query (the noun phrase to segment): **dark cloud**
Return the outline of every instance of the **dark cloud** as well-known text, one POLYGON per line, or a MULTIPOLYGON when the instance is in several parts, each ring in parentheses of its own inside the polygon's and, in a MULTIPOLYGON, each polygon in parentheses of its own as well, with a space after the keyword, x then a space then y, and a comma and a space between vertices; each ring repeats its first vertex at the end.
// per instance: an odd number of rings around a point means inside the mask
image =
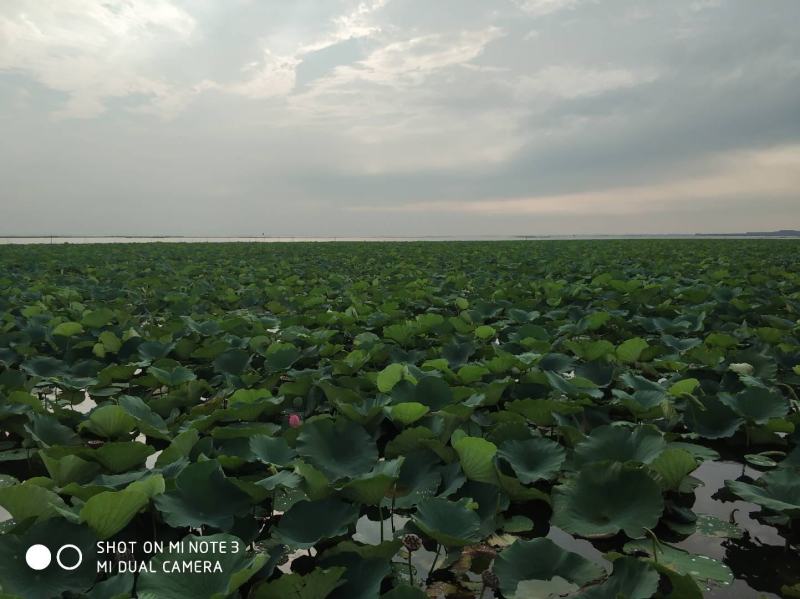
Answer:
POLYGON ((645 3, 628 0, 562 2, 450 0, 430 4, 414 0, 358 2, 203 2, 149 0, 138 13, 82 13, 74 0, 61 0, 56 7, 15 0, 0 9, 0 177, 1 233, 122 233, 350 235, 363 234, 465 234, 675 232, 710 223, 714 230, 800 227, 800 193, 791 171, 800 165, 800 6, 793 0, 760 3, 738 0, 645 3), (595 194, 582 211, 492 212, 485 202, 541 197, 547 206, 560 194, 595 194), (627 213, 613 202, 613 189, 679 189, 682 198, 625 204, 627 213), (733 192, 719 182, 738 171, 753 172, 733 192), (44 38, 27 35, 22 10, 44 33, 44 38), (65 37, 59 19, 72 23, 84 38, 65 37))

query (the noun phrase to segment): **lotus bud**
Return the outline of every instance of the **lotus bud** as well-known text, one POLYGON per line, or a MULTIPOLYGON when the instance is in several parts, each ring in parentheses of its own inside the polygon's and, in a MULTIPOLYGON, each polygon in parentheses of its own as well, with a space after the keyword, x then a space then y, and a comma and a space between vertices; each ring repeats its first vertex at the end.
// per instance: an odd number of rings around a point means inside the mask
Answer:
POLYGON ((301 426, 302 422, 301 417, 295 413, 290 414, 288 419, 288 423, 291 428, 297 428, 301 426))
POLYGON ((408 534, 403 537, 402 543, 408 551, 413 553, 421 548, 422 544, 420 537, 414 534, 408 534))
POLYGON ((488 569, 484 570, 481 576, 483 584, 488 588, 493 589, 497 589, 499 586, 499 580, 496 574, 488 569))
POLYGON ((731 363, 729 366, 729 370, 737 374, 742 375, 752 375, 754 371, 753 365, 746 363, 731 363))

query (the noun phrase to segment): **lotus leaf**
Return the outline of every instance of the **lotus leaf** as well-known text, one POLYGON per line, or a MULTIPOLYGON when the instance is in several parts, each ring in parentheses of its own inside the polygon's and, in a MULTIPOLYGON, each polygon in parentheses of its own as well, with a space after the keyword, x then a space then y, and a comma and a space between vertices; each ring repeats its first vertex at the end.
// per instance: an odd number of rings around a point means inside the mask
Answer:
POLYGON ((555 488, 553 494, 554 511, 553 524, 571 533, 586 537, 601 537, 613 535, 622 530, 627 536, 635 538, 643 535, 645 528, 654 528, 664 510, 664 504, 658 484, 641 469, 614 462, 593 464, 580 470, 576 477, 555 488))

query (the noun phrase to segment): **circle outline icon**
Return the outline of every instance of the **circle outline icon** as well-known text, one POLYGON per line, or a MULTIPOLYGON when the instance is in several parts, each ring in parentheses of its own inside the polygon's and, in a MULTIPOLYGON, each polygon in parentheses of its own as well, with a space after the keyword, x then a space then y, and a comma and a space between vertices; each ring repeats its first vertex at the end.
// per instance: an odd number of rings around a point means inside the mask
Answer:
POLYGON ((56 561, 61 568, 65 570, 70 571, 77 569, 82 563, 83 559, 82 551, 74 544, 66 544, 59 548, 56 554, 56 561), (78 553, 78 559, 75 565, 69 567, 64 565, 61 560, 61 555, 64 549, 68 548, 72 548, 78 553))
POLYGON ((52 563, 52 554, 48 547, 42 544, 37 543, 30 546, 27 550, 25 556, 25 560, 27 564, 32 570, 39 571, 46 569, 52 563))

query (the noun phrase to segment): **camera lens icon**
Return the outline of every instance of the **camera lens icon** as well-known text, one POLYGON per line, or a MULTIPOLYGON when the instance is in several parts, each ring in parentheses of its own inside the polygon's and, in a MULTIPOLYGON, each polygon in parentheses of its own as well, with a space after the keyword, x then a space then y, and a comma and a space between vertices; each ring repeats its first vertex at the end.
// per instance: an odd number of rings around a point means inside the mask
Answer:
MULTIPOLYGON (((75 544, 65 544, 59 548, 56 554, 56 562, 60 568, 67 571, 71 571, 77 569, 81 564, 83 560, 82 552, 75 544)), ((25 557, 26 563, 31 569, 39 571, 43 570, 51 564, 52 560, 52 555, 50 549, 44 545, 40 544, 35 544, 30 546, 26 552, 25 557)))
POLYGON ((40 571, 48 567, 53 559, 49 548, 41 544, 34 544, 28 548, 25 557, 27 565, 34 570, 40 571))

